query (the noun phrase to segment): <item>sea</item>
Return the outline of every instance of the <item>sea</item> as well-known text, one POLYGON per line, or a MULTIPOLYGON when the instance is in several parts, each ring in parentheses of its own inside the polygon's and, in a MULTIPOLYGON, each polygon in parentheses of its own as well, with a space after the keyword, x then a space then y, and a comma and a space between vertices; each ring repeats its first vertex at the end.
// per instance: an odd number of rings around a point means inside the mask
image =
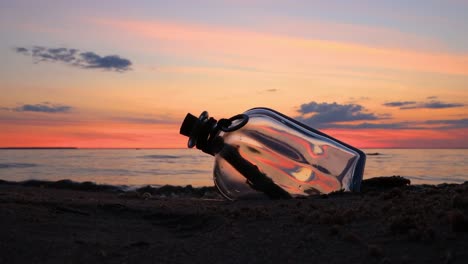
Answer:
MULTIPOLYGON (((119 186, 140 186, 149 185, 153 186, 172 185, 213 186, 212 173, 214 161, 213 157, 198 150, 192 149, 0 149, 0 179, 10 181, 41 180, 56 181, 66 179, 78 182, 90 181, 99 184, 107 184, 119 186)), ((462 183, 468 180, 468 149, 365 149, 367 156, 364 179, 382 176, 390 176, 397 175, 410 179, 412 184, 427 184, 462 183)))

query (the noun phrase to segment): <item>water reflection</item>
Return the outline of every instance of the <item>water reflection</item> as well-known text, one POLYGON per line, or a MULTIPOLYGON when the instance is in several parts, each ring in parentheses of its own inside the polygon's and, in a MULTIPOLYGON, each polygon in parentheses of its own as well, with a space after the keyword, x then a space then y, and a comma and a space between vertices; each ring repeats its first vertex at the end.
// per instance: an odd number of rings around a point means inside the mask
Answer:
MULTIPOLYGON (((123 149, 107 150, 100 150, 78 149, 76 150, 0 150, 0 169, 0 179, 15 181, 34 179, 52 180, 69 179, 82 182, 87 181, 110 184, 123 185, 163 184, 205 186, 213 186, 213 157, 196 150, 186 149, 175 149, 127 150, 123 149), (155 158, 142 158, 153 154, 155 158), (11 164, 25 164, 17 166, 11 164), (169 158, 173 156, 179 158, 169 158)), ((447 150, 440 149, 432 150, 404 149, 369 149, 364 152, 373 153, 378 152, 382 155, 368 156, 365 171, 364 178, 383 176, 399 175, 409 178, 415 184, 427 183, 432 184, 438 184, 443 182, 454 183, 462 183, 468 180, 468 151, 463 149, 447 150)), ((328 149, 311 146, 309 152, 323 156, 328 155, 328 149)), ((298 166, 295 171, 298 180, 304 180, 309 174, 308 170, 301 171, 298 166)), ((310 164, 314 167, 313 171, 336 175, 336 171, 325 171, 319 167, 322 163, 310 164)), ((253 151, 247 147, 243 151, 253 151)), ((294 166, 289 166, 292 171, 294 166)), ((261 151, 257 148, 252 148, 256 150, 261 151)), ((312 176, 317 177, 317 173, 312 176)))

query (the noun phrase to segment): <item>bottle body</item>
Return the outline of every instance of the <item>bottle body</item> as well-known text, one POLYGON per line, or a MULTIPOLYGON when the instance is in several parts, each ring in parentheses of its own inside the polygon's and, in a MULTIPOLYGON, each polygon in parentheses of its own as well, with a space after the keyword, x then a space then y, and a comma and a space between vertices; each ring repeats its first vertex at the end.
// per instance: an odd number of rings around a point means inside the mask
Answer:
POLYGON ((266 195, 265 188, 258 185, 275 185, 288 193, 293 197, 325 193, 342 190, 349 191, 359 191, 365 162, 365 154, 359 150, 318 131, 308 127, 282 114, 268 108, 254 108, 243 113, 248 116, 248 122, 239 129, 229 132, 220 131, 218 136, 222 138, 224 146, 221 151, 215 153, 214 178, 215 185, 225 197, 232 200, 246 197, 266 195), (259 183, 257 178, 263 178, 259 183))

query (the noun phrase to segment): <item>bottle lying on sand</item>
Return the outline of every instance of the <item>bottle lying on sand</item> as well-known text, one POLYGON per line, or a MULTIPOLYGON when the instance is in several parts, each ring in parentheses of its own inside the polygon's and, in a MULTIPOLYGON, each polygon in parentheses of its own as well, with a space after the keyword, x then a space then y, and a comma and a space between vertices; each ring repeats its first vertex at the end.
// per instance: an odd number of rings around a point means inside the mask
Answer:
POLYGON ((181 126, 180 133, 189 137, 188 144, 189 149, 195 147, 215 157, 214 172, 214 183, 222 195, 231 200, 260 196, 267 196, 274 199, 279 199, 329 193, 342 190, 355 192, 359 191, 364 169, 366 156, 362 151, 303 124, 274 110, 266 108, 254 108, 230 118, 217 120, 209 116, 205 110, 198 118, 188 112, 181 126))

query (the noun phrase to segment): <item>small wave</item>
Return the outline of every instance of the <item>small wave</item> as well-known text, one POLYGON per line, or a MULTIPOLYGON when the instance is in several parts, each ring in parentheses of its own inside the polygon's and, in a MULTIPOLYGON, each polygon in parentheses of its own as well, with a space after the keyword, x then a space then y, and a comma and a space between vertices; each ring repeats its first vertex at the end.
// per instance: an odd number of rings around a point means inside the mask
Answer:
POLYGON ((176 159, 181 158, 180 156, 166 155, 147 155, 143 156, 139 156, 138 158, 153 159, 176 159))
POLYGON ((366 153, 367 156, 380 156, 385 154, 378 152, 369 152, 371 153, 366 153))
POLYGON ((421 184, 419 183, 428 184, 445 184, 443 183, 452 184, 461 184, 468 181, 466 180, 468 179, 461 177, 455 177, 457 176, 451 177, 447 177, 433 176, 427 175, 429 176, 405 176, 405 178, 416 181, 415 184, 421 184))
POLYGON ((177 198, 178 197, 207 198, 216 198, 221 199, 221 197, 213 186, 192 187, 192 185, 181 186, 177 185, 118 185, 98 184, 94 182, 87 181, 83 182, 78 182, 66 179, 56 181, 38 180, 29 180, 17 182, 13 181, 0 180, 0 185, 17 185, 29 187, 35 187, 73 190, 99 192, 116 192, 124 194, 120 197, 139 198, 148 198, 152 195, 177 198))
POLYGON ((211 170, 198 170, 194 169, 190 170, 181 170, 183 169, 175 170, 168 170, 170 169, 163 170, 159 169, 156 169, 152 170, 146 170, 134 171, 135 174, 151 175, 155 176, 176 175, 197 175, 204 174, 209 175, 212 173, 211 170))
POLYGON ((27 163, 0 163, 0 169, 15 168, 26 168, 33 167, 37 166, 37 164, 27 163))

